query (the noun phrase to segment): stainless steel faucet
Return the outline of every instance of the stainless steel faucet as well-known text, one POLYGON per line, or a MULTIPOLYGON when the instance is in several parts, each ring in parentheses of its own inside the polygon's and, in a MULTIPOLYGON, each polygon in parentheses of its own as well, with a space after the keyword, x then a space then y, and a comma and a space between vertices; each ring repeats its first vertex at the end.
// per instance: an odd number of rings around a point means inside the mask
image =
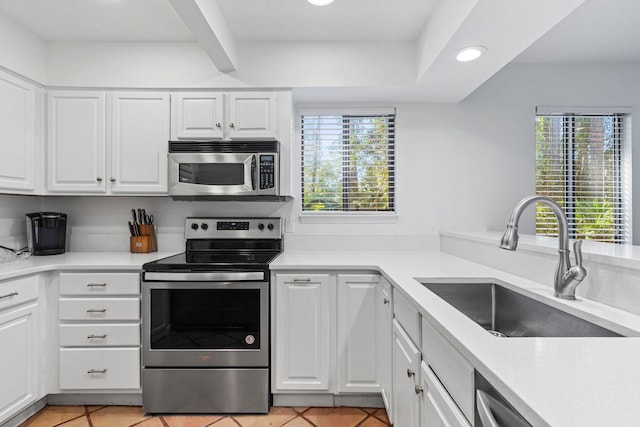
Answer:
POLYGON ((581 251, 582 241, 579 240, 574 242, 574 250, 576 265, 571 266, 569 252, 568 222, 565 214, 561 207, 553 200, 547 196, 527 196, 519 202, 515 207, 512 213, 501 241, 500 248, 515 251, 518 243, 518 224, 520 216, 527 206, 533 203, 542 203, 548 206, 555 215, 558 221, 559 235, 559 259, 555 274, 554 287, 554 295, 562 299, 575 300, 575 289, 588 274, 582 265, 582 253, 581 251))

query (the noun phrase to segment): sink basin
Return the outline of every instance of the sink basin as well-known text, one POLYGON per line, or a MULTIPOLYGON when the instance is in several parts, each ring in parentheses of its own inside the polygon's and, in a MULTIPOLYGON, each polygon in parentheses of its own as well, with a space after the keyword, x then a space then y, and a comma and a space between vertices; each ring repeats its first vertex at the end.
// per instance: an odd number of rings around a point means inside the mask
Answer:
POLYGON ((621 337, 622 335, 588 321, 567 313, 514 291, 492 281, 478 282, 473 283, 440 279, 438 280, 418 280, 421 284, 478 324, 494 335, 504 337, 621 337))

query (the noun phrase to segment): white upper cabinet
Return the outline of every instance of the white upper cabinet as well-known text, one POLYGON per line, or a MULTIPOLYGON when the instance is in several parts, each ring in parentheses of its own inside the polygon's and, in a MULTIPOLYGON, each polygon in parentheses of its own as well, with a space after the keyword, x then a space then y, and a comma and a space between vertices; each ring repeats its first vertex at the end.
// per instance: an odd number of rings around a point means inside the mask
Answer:
POLYGON ((47 98, 47 114, 48 118, 47 135, 47 190, 53 192, 105 193, 106 189, 105 174, 106 170, 105 155, 105 93, 100 91, 49 91, 47 98))
POLYGON ((153 93, 145 92, 137 93, 117 92, 112 94, 111 121, 110 185, 111 193, 167 193, 167 160, 168 142, 170 134, 169 113, 169 95, 165 93, 153 93))
POLYGON ((250 139, 264 138, 269 139, 277 139, 276 99, 274 93, 264 92, 245 92, 243 93, 233 93, 228 95, 229 103, 228 133, 230 138, 241 139, 245 138, 250 139))
POLYGON ((4 137, 0 140, 0 188, 3 192, 32 193, 36 187, 35 176, 36 158, 35 147, 36 141, 35 137, 36 121, 35 109, 36 87, 22 80, 0 71, 0 128, 4 137))
POLYGON ((207 139, 222 139, 224 136, 223 131, 224 111, 223 94, 219 92, 196 92, 192 93, 175 93, 171 95, 172 99, 172 132, 171 139, 176 140, 207 139))
POLYGON ((180 92, 172 94, 172 125, 171 140, 180 140, 263 139, 276 139, 278 134, 277 129, 278 124, 277 115, 276 94, 272 92, 241 92, 233 93, 211 92, 180 92))
POLYGON ((167 192, 167 154, 169 135, 169 95, 165 93, 143 92, 118 92, 106 94, 98 91, 52 91, 48 93, 47 172, 47 190, 52 193, 81 194, 162 194, 167 192))

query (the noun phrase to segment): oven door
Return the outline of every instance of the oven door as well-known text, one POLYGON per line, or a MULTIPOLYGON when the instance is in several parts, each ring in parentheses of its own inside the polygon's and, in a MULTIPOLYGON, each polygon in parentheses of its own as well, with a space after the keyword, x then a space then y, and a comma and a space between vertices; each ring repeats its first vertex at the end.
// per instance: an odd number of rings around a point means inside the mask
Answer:
POLYGON ((143 306, 142 334, 143 342, 143 366, 150 367, 267 367, 269 359, 269 282, 220 282, 168 281, 164 282, 143 282, 142 302, 143 306))
POLYGON ((258 163, 257 154, 251 153, 169 153, 169 196, 223 196, 258 195, 257 180, 256 182, 258 163))

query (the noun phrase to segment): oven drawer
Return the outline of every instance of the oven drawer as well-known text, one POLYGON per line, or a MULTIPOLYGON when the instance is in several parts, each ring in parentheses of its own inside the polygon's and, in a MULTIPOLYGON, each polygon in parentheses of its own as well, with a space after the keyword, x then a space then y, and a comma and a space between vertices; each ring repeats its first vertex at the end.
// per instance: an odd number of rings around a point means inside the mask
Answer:
POLYGON ((59 303, 59 316, 60 320, 140 320, 140 302, 139 298, 60 298, 59 303))
POLYGON ((138 273, 60 273, 60 295, 140 295, 140 277, 138 273))
POLYGON ((59 326, 59 345, 62 347, 94 347, 117 346, 140 346, 140 323, 126 324, 112 324, 96 323, 94 324, 64 324, 59 326))
POLYGON ((140 389, 140 353, 138 348, 79 349, 63 348, 60 352, 60 358, 59 385, 60 389, 140 389))

